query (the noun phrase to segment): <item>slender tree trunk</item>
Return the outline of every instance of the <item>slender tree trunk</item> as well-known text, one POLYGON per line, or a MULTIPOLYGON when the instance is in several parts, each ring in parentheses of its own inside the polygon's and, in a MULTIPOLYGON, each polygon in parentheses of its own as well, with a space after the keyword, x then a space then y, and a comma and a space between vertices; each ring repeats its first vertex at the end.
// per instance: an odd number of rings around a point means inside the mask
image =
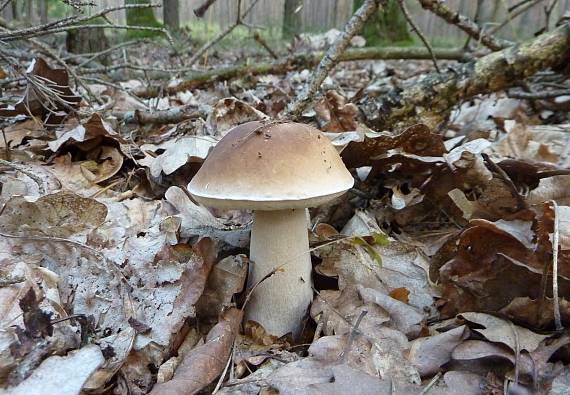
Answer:
POLYGON ((40 23, 45 25, 48 21, 48 0, 37 0, 38 2, 38 7, 40 18, 40 23))
MULTIPOLYGON (((162 27, 162 25, 157 21, 152 8, 141 8, 137 9, 126 9, 126 20, 128 25, 135 26, 162 27)), ((148 37, 156 35, 156 32, 146 31, 128 30, 128 37, 148 37)), ((149 4, 151 0, 125 0, 125 4, 149 4)))
POLYGON ((180 29, 179 2, 179 0, 163 0, 163 19, 165 26, 169 29, 173 31, 180 29))
POLYGON ((301 27, 301 10, 298 8, 303 5, 303 0, 285 0, 284 5, 284 13, 282 29, 282 37, 286 39, 290 39, 296 34, 300 33, 301 27))

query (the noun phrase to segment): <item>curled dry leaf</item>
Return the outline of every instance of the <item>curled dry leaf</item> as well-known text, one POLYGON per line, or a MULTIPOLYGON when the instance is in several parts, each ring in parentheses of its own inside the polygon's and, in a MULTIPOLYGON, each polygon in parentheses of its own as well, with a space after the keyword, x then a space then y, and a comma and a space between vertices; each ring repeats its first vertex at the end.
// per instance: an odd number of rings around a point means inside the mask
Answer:
POLYGON ((478 327, 473 325, 470 326, 472 330, 483 335, 488 341, 502 343, 510 347, 514 351, 518 349, 530 352, 536 350, 541 342, 549 336, 535 333, 525 328, 514 325, 508 321, 502 319, 488 314, 472 312, 461 313, 459 317, 464 319, 471 323, 482 326, 484 329, 478 327))
POLYGON ((91 151, 89 155, 92 159, 81 163, 80 167, 83 174, 88 181, 92 183, 99 183, 112 177, 119 172, 123 164, 123 155, 114 147, 106 146, 102 146, 91 151))
POLYGON ((229 357, 234 340, 238 332, 243 314, 239 309, 231 308, 222 313, 218 324, 213 327, 208 334, 205 344, 195 348, 185 355, 176 370, 172 379, 162 384, 157 384, 150 393, 152 394, 159 395, 186 395, 195 394, 215 379, 221 373, 225 366, 229 357))
POLYGON ((375 303, 387 311, 390 317, 390 323, 393 328, 398 330, 410 337, 414 337, 418 336, 421 329, 421 325, 425 317, 415 308, 390 297, 374 289, 360 286, 358 288, 359 293, 364 301, 375 303))
POLYGON ((443 333, 428 337, 419 338, 411 342, 407 358, 418 371, 421 376, 424 377, 436 374, 440 369, 441 366, 450 361, 453 349, 469 337, 470 333, 467 327, 464 325, 443 333))
POLYGON ((149 168, 152 176, 158 178, 162 174, 169 175, 190 162, 202 162, 206 157, 212 147, 214 147, 218 140, 210 136, 187 136, 169 140, 160 144, 143 144, 140 148, 147 156, 139 161, 139 163, 149 168), (159 155, 153 154, 159 150, 164 151, 159 155), (153 153, 149 156, 149 152, 153 153))
POLYGON ((180 229, 180 234, 182 237, 203 236, 207 236, 219 241, 223 241, 231 246, 238 247, 246 247, 249 243, 249 229, 246 227, 231 227, 224 224, 217 218, 212 215, 205 207, 195 204, 181 188, 173 186, 166 191, 165 196, 168 203, 172 204, 182 218, 180 229))
POLYGON ((49 150, 56 152, 65 144, 77 144, 84 151, 89 151, 97 146, 105 139, 121 144, 127 144, 99 114, 94 113, 87 121, 67 131, 56 131, 57 139, 48 143, 49 150))
POLYGON ((353 131, 357 129, 357 124, 355 119, 358 113, 358 109, 356 105, 352 103, 346 103, 346 99, 334 90, 330 90, 325 93, 323 98, 314 105, 317 118, 320 125, 320 129, 326 132, 336 132, 353 131))
MULTIPOLYGON (((443 316, 450 316, 465 311, 481 311, 496 312, 504 308, 516 298, 525 297, 547 303, 542 292, 541 284, 545 264, 551 264, 538 250, 534 251, 535 242, 531 240, 532 234, 526 231, 529 227, 529 223, 524 221, 500 221, 496 223, 478 219, 471 221, 470 226, 460 234, 456 253, 450 254, 451 258, 439 269, 439 279, 443 294, 440 305, 443 316)), ((559 295, 566 295, 570 290, 570 280, 567 261, 562 254, 559 263, 559 295)), ((522 314, 520 322, 527 322, 529 318, 528 312, 518 309, 522 314)), ((546 285, 546 296, 551 297, 552 284, 550 279, 546 285)), ((534 327, 545 320, 541 319, 532 323, 534 327)), ((513 322, 519 322, 519 318, 512 316, 513 322)), ((511 315, 518 310, 510 309, 511 315)))
POLYGON ((268 116, 242 101, 232 97, 227 97, 218 101, 214 106, 206 121, 211 136, 223 137, 232 127, 251 121, 258 121, 268 119, 268 116))
POLYGON ((422 124, 418 124, 408 128, 400 134, 396 136, 386 133, 373 138, 366 138, 361 142, 351 142, 342 153, 343 160, 348 167, 358 167, 370 165, 371 158, 385 153, 390 150, 398 148, 404 153, 416 155, 420 157, 441 157, 446 151, 441 135, 431 132, 427 126, 422 124))
POLYGON ((208 278, 206 286, 196 306, 199 316, 203 319, 218 317, 221 312, 230 305, 234 294, 241 292, 243 289, 248 269, 248 259, 244 254, 229 256, 216 263, 212 268, 208 278))

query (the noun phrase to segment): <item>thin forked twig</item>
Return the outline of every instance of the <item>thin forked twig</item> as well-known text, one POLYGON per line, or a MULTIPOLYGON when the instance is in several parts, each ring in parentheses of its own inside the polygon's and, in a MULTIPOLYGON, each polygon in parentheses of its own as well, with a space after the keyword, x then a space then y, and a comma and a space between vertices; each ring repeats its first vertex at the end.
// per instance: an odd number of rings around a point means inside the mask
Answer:
POLYGON ((254 0, 242 15, 240 11, 241 5, 241 0, 238 4, 238 13, 236 17, 236 21, 221 32, 212 39, 212 40, 205 44, 199 49, 196 52, 186 63, 186 68, 190 67, 210 48, 215 45, 234 30, 234 29, 242 24, 242 20, 250 13, 259 0, 254 0))
POLYGON ((344 348, 340 355, 340 359, 341 363, 346 361, 346 357, 348 354, 356 336, 358 328, 361 322, 364 317, 368 312, 367 310, 363 310, 360 314, 355 323, 352 327, 348 338, 344 348))
POLYGON ((432 57, 432 61, 437 72, 441 74, 441 72, 437 63, 437 60, 434 53, 431 45, 427 39, 419 28, 414 22, 403 0, 399 0, 399 5, 405 18, 413 30, 417 35, 423 43, 432 57))
POLYGON ((20 172, 24 174, 33 180, 38 186, 40 195, 45 195, 46 191, 43 180, 38 176, 31 171, 27 169, 23 166, 6 160, 0 159, 0 164, 11 168, 20 172))
POLYGON ((7 41, 19 40, 40 35, 51 34, 55 30, 65 27, 85 22, 108 14, 115 11, 126 9, 157 7, 161 7, 161 4, 150 3, 146 4, 131 4, 106 8, 98 12, 91 15, 82 17, 75 15, 45 24, 28 28, 26 29, 5 31, 0 34, 0 40, 7 41))

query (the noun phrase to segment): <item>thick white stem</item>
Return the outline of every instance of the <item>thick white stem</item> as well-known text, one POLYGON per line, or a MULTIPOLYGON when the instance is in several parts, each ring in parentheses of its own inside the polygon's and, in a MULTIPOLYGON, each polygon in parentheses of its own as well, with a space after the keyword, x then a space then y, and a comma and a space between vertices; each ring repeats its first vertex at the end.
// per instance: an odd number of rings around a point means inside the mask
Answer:
POLYGON ((279 267, 279 271, 259 285, 252 294, 251 298, 246 307, 246 318, 260 323, 271 334, 279 336, 292 332, 295 337, 300 334, 302 319, 305 315, 312 298, 311 264, 308 239, 307 220, 305 209, 288 209, 272 211, 255 211, 251 235, 250 258, 252 262, 250 268, 249 287, 253 286, 274 269, 279 267))

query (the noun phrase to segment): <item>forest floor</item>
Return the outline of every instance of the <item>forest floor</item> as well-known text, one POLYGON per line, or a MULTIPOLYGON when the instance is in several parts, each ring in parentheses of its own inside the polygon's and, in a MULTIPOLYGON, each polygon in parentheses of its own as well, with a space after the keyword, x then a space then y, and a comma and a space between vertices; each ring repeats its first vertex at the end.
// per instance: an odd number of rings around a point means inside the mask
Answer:
MULTIPOLYGON (((209 80, 179 92, 164 93, 188 76, 168 70, 182 69, 191 53, 175 53, 169 45, 154 42, 131 45, 111 56, 108 66, 88 62, 89 67, 105 67, 105 78, 84 75, 85 86, 68 87, 68 73, 30 52, 11 65, 22 74, 0 73, 13 81, 4 89, 0 145, 0 384, 11 394, 57 393, 184 394, 200 392, 224 394, 345 394, 492 394, 569 393, 570 385, 570 305, 570 95, 522 98, 520 88, 460 99, 437 126, 404 122, 385 130, 368 121, 364 98, 374 98, 427 80, 434 66, 429 60, 365 60, 340 63, 325 80, 320 93, 297 120, 323 130, 355 178, 355 186, 333 202, 310 209, 314 296, 299 339, 271 336, 256 322, 241 322, 247 282, 251 212, 212 210, 196 203, 185 189, 210 151, 233 127, 248 121, 274 119, 307 88, 313 69, 294 66, 280 74, 246 74, 227 80, 209 80), (164 88, 156 95, 135 95, 156 84, 164 88)), ((268 61, 266 53, 213 49, 197 63, 197 70, 268 61)), ((547 68, 526 80, 546 92, 568 83, 568 74, 547 68)), ((293 53, 327 49, 325 43, 296 42, 293 53)), ((457 61, 438 61, 441 71, 455 73, 457 61)))

